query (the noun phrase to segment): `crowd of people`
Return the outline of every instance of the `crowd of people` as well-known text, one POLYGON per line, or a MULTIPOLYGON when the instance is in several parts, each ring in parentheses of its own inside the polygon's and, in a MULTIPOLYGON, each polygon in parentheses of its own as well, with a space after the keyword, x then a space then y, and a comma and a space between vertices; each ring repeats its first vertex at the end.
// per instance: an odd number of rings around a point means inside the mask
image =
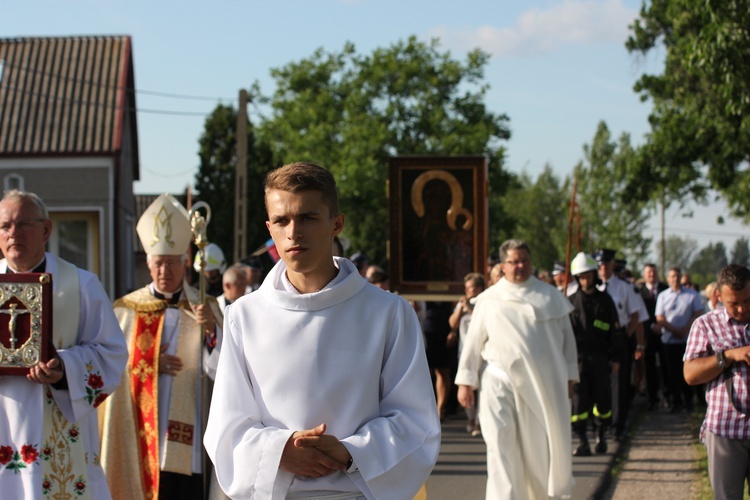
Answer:
MULTIPOLYGON (((28 366, 25 375, 0 375, 0 403, 4 417, 0 432, 0 487, 7 498, 186 499, 225 498, 413 498, 422 488, 437 459, 440 443, 440 424, 431 385, 419 320, 413 307, 400 296, 386 292, 388 277, 382 269, 358 268, 347 258, 334 257, 345 218, 339 211, 335 180, 328 170, 310 163, 295 163, 271 171, 264 186, 268 228, 281 259, 266 276, 256 258, 229 266, 219 246, 206 244, 194 263, 188 262, 188 249, 198 224, 172 195, 160 195, 139 219, 136 229, 146 254, 151 283, 111 302, 96 277, 45 251, 53 227, 43 201, 33 193, 11 190, 0 202, 0 273, 47 273, 52 275, 53 301, 41 305, 53 316, 52 351, 28 366), (198 290, 189 284, 190 264, 203 277, 198 290)), ((0 361, 19 358, 31 342, 27 303, 39 295, 29 292, 15 295, 3 313, 11 318, 0 361)))
MULTIPOLYGON (((717 498, 740 498, 750 468, 747 447, 750 430, 747 380, 750 344, 745 332, 750 321, 750 271, 742 266, 728 265, 701 296, 678 267, 669 269, 663 284, 655 265, 646 263, 636 281, 610 248, 576 255, 570 263, 558 261, 548 273, 534 269, 531 245, 515 238, 504 242, 484 272, 464 276, 464 295, 457 301, 408 301, 389 290, 387 266, 374 265, 363 251, 346 258, 335 181, 329 171, 311 163, 293 163, 270 172, 264 185, 268 229, 281 258, 265 276, 261 261, 254 257, 229 265, 221 248, 209 243, 190 264, 187 251, 196 230, 186 209, 170 194, 158 197, 138 221, 137 232, 145 251, 151 283, 111 302, 96 277, 45 251, 52 227, 44 202, 32 193, 12 190, 0 200, 0 273, 50 273, 53 277, 53 351, 20 376, 0 375, 0 404, 6 419, 0 429, 0 489, 11 498, 269 498, 328 499, 413 498, 424 486, 439 453, 442 420, 463 406, 467 432, 487 443, 487 498, 564 498, 572 492, 572 457, 607 453, 609 439, 623 439, 633 397, 646 397, 648 411, 691 412, 696 405, 708 406, 701 434, 709 453, 709 472, 717 498), (204 284, 198 290, 188 283, 191 264, 204 284)), ((16 353, 14 332, 25 311, 22 298, 1 311, 10 318, 11 345, 1 345, 3 355, 16 353)))
MULTIPOLYGON (((481 434, 474 422, 480 422, 488 450, 488 498, 518 498, 561 497, 570 493, 569 470, 557 470, 558 461, 547 461, 547 468, 523 462, 524 456, 547 456, 532 441, 543 435, 551 454, 565 455, 570 444, 550 422, 568 422, 579 443, 569 454, 579 456, 607 453, 607 439, 622 440, 629 422, 630 410, 634 397, 647 397, 647 411, 692 412, 696 405, 708 410, 702 438, 713 428, 732 439, 745 438, 750 430, 745 414, 746 380, 736 374, 731 378, 741 386, 733 392, 743 400, 736 415, 732 398, 723 394, 721 411, 742 423, 730 422, 745 430, 739 431, 711 410, 720 382, 707 383, 706 377, 688 375, 692 358, 711 358, 719 348, 702 341, 698 353, 691 349, 695 328, 710 313, 731 324, 747 325, 749 303, 739 304, 739 314, 724 307, 722 298, 733 294, 722 286, 722 275, 733 265, 720 271, 718 282, 709 283, 703 292, 679 268, 673 267, 666 272, 666 283, 660 282, 655 264, 647 263, 637 279, 611 249, 600 248, 591 255, 581 252, 568 264, 558 260, 549 273, 531 268, 531 250, 525 243, 511 240, 500 248, 500 262, 489 260, 487 270, 489 289, 476 297, 474 275, 466 276, 466 294, 456 305, 449 324, 455 329, 458 319, 465 315, 467 335, 462 332, 461 343, 473 344, 474 355, 459 352, 455 380, 458 387, 458 400, 467 410, 467 433, 481 434), (571 321, 577 367, 571 368, 570 334, 563 328, 556 338, 562 345, 544 345, 534 360, 558 366, 558 372, 544 379, 528 367, 535 364, 522 361, 532 348, 539 349, 538 339, 517 345, 516 332, 540 331, 538 327, 504 307, 518 308, 527 301, 534 319, 549 327, 549 320, 560 313, 571 321), (530 387, 548 389, 567 379, 571 384, 569 404, 561 404, 557 411, 542 407, 555 401, 551 394, 525 393, 530 387), (569 299, 573 310, 563 313, 547 298, 534 305, 542 292, 530 292, 537 282, 545 282, 569 299), (479 413, 474 412, 478 401, 488 397, 492 403, 509 398, 496 408, 479 405, 479 413), (540 406, 536 414, 518 405, 531 401, 540 406), (492 313, 466 304, 491 304, 492 313), (546 423, 538 429, 529 423, 536 420, 546 423), (505 247, 522 249, 508 255, 505 247), (592 431, 597 444, 589 444, 592 431), (470 327, 479 318, 483 325, 470 327), (498 422, 506 434, 498 433, 498 422), (569 373, 563 369, 567 360, 569 373)), ((733 463, 734 477, 731 482, 739 496, 721 496, 716 489, 717 498, 742 498, 742 481, 748 482, 748 455, 745 447, 742 468, 733 463)), ((725 461, 710 467, 712 483, 726 489, 725 461)), ((733 357, 720 361, 728 367, 734 361, 750 361, 750 351, 733 352, 733 357)), ((741 281, 726 287, 750 294, 749 282, 741 281)), ((440 397, 440 384, 435 384, 439 411, 451 406, 440 397)), ((736 445, 731 441, 713 454, 719 454, 736 445)), ((560 387, 554 394, 567 394, 560 387)), ((434 330, 425 327, 426 336, 434 330)), ((713 436, 712 446, 720 440, 713 436)))

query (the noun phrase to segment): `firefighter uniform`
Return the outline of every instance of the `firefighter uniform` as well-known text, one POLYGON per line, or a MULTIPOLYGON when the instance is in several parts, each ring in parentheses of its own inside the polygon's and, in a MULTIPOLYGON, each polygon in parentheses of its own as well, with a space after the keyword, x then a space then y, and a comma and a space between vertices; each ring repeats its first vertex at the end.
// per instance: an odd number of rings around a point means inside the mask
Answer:
MULTIPOLYGON (((621 347, 622 335, 614 302, 606 292, 601 292, 594 287, 587 295, 580 287, 570 298, 575 310, 571 314, 571 320, 576 340, 580 378, 580 382, 574 387, 572 419, 574 431, 579 435, 580 445, 573 454, 581 457, 591 454, 587 433, 591 421, 595 421, 597 428, 597 453, 607 452, 606 431, 612 421, 612 398, 610 378, 611 369, 610 362, 621 347)), ((584 272, 595 271, 596 265, 593 259, 583 253, 584 265, 576 265, 576 259, 571 266, 573 274, 577 276, 584 272)))

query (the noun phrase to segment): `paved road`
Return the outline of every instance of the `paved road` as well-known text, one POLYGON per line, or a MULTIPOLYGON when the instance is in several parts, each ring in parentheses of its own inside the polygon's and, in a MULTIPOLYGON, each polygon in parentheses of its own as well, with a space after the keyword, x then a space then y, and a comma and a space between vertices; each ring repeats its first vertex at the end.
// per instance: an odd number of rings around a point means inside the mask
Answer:
MULTIPOLYGON (((485 498, 486 477, 486 449, 482 437, 472 437, 465 431, 465 417, 461 415, 452 415, 444 422, 440 455, 436 466, 427 483, 427 499, 432 500, 481 499, 485 498)), ((572 499, 591 499, 603 485, 603 481, 608 475, 618 444, 612 441, 607 454, 581 458, 573 457, 573 465, 575 482, 572 499)), ((577 439, 573 439, 573 447, 578 446, 577 439)))

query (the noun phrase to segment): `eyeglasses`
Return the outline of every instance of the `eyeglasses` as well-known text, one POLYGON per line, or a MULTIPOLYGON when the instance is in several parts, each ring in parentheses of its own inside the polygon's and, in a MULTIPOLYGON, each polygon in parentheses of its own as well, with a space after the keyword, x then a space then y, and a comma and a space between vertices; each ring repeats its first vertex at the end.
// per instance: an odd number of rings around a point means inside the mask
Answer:
POLYGON ((6 234, 10 232, 12 227, 15 227, 16 230, 21 232, 29 230, 32 226, 34 222, 43 222, 47 219, 41 218, 35 218, 33 219, 20 219, 16 221, 12 222, 4 222, 0 224, 0 234, 6 234))

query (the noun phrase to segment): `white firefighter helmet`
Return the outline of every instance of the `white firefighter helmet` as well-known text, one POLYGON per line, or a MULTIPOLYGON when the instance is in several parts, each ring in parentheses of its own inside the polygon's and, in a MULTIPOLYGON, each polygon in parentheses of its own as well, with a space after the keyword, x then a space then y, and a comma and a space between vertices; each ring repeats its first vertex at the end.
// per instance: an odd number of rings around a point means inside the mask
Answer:
MULTIPOLYGON (((205 254, 206 264, 205 271, 209 271, 218 270, 222 275, 228 266, 223 252, 219 246, 213 243, 208 243, 204 250, 205 254)), ((196 272, 201 272, 201 263, 200 252, 197 251, 194 262, 194 268, 196 272)))
POLYGON ((597 271, 597 263, 595 259, 591 256, 583 252, 579 252, 571 262, 571 275, 576 276, 589 271, 597 271))

